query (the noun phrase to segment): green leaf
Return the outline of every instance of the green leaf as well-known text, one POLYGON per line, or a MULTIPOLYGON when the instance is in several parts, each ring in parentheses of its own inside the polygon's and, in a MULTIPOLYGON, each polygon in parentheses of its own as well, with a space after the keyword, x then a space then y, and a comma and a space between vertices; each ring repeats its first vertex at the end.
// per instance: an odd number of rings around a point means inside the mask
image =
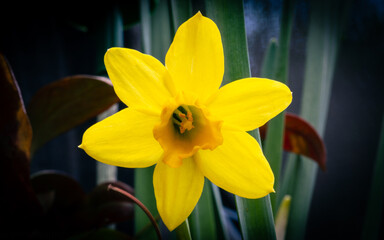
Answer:
POLYGON ((362 235, 362 239, 379 239, 380 230, 380 224, 384 220, 382 215, 384 207, 384 144, 384 114, 382 120, 382 121, 380 138, 377 151, 376 162, 373 169, 371 188, 370 193, 368 199, 366 212, 364 220, 362 235))
MULTIPOLYGON (((311 1, 311 12, 307 44, 307 52, 301 110, 301 116, 313 125, 322 137, 325 128, 332 83, 333 74, 341 36, 343 23, 345 19, 348 8, 344 1, 336 1, 329 0, 321 2, 315 1, 311 1)), ((288 194, 292 196, 291 207, 286 236, 287 239, 304 239, 307 220, 318 168, 316 163, 304 157, 299 157, 291 156, 287 164, 287 171, 284 177, 283 188, 282 194, 288 194)))
POLYGON ((140 2, 140 20, 142 28, 142 44, 143 52, 147 54, 151 54, 152 50, 151 31, 151 17, 150 4, 150 0, 143 0, 141 1, 140 2))
MULTIPOLYGON (((240 226, 243 239, 276 239, 276 235, 273 214, 271 204, 270 195, 267 195, 266 197, 258 199, 247 199, 236 196, 237 211, 238 211, 240 226)), ((249 133, 259 142, 260 142, 259 132, 255 130, 249 133)))
MULTIPOLYGON (((143 39, 144 52, 151 55, 160 60, 164 63, 166 53, 171 43, 172 35, 171 23, 168 1, 164 0, 160 0, 153 12, 151 16, 150 11, 150 5, 149 0, 143 0, 141 3, 141 16, 143 39)), ((135 190, 136 196, 148 209, 154 216, 158 215, 153 185, 153 176, 154 166, 149 168, 139 169, 135 169, 135 190)), ((146 228, 150 222, 146 216, 139 207, 135 207, 135 232, 141 234, 140 238, 147 239, 152 239, 156 238, 156 234, 152 227, 146 232, 141 231, 146 228)))
POLYGON ((123 19, 124 15, 119 7, 115 5, 107 7, 103 6, 102 13, 97 17, 97 21, 93 22, 94 26, 91 32, 91 36, 94 37, 94 41, 96 45, 95 57, 93 63, 96 75, 106 76, 106 71, 104 63, 104 56, 107 50, 112 47, 123 47, 124 43, 124 28, 123 19))
MULTIPOLYGON (((156 217, 158 214, 156 202, 154 194, 154 190, 152 177, 153 177, 154 166, 140 169, 135 169, 135 195, 148 209, 156 217)), ((156 238, 156 234, 153 228, 148 228, 148 232, 142 233, 142 230, 146 228, 150 223, 150 221, 143 211, 137 206, 135 206, 135 233, 137 234, 140 232, 142 236, 141 239, 152 238, 152 239, 156 238)))
POLYGON ((171 0, 172 17, 173 23, 173 29, 176 30, 177 30, 179 26, 190 18, 192 14, 192 4, 190 0, 171 0))
POLYGON ((62 133, 96 116, 111 106, 119 101, 114 91, 111 83, 108 78, 84 75, 67 77, 49 84, 39 90, 33 97, 28 107, 28 113, 34 133, 31 150, 33 152, 47 142, 62 133))
POLYGON ((265 54, 262 65, 261 72, 261 76, 266 78, 270 78, 273 79, 274 75, 275 67, 275 63, 277 48, 278 48, 277 44, 277 40, 275 38, 271 38, 265 54))
POLYGON ((214 209, 214 205, 211 184, 209 180, 205 179, 205 183, 203 191, 198 203, 189 218, 190 228, 191 234, 193 239, 201 240, 206 239, 212 239, 212 240, 216 239, 217 233, 216 226, 216 222, 214 209))
POLYGON ((220 31, 224 48, 225 66, 225 71, 222 85, 224 85, 235 80, 243 78, 250 77, 250 71, 249 64, 247 43, 245 29, 243 6, 242 1, 218 0, 206 0, 206 15, 216 23, 220 31))
POLYGON ((283 83, 287 83, 288 81, 289 56, 290 43, 292 27, 294 16, 295 4, 296 0, 284 0, 283 3, 281 16, 280 27, 280 32, 278 40, 278 47, 276 53, 275 63, 274 65, 275 69, 273 78, 283 83))
POLYGON ((192 239, 190 231, 188 219, 186 219, 182 224, 175 229, 175 230, 177 237, 178 240, 190 240, 192 239))
MULTIPOLYGON (((206 6, 207 16, 213 20, 218 26, 221 33, 224 50, 225 64, 225 72, 223 82, 225 84, 238 79, 249 77, 250 75, 247 44, 245 31, 243 5, 243 1, 219 0, 206 0, 206 6)), ((236 196, 236 201, 242 235, 244 239, 276 239, 273 218, 269 195, 261 199, 246 199, 236 196)), ((257 129, 251 134, 260 142, 258 131, 257 129)))
POLYGON ((153 12, 151 19, 151 52, 146 52, 153 56, 164 64, 165 62, 165 57, 173 38, 175 30, 173 27, 173 24, 171 18, 170 6, 168 0, 160 0, 157 6, 153 12))
POLYGON ((218 224, 217 222, 218 235, 217 233, 219 239, 223 239, 228 240, 230 239, 230 235, 228 229, 229 222, 227 221, 229 220, 227 216, 226 215, 222 200, 220 191, 219 187, 218 187, 212 183, 211 182, 211 186, 214 198, 216 210, 216 215, 220 222, 218 224))
MULTIPOLYGON (((285 0, 283 3, 280 26, 280 34, 278 40, 278 48, 273 39, 271 41, 265 57, 262 70, 263 77, 267 77, 281 82, 287 84, 288 80, 289 56, 289 51, 291 34, 294 12, 295 0, 285 0)), ((280 176, 282 161, 282 150, 284 127, 284 111, 269 121, 270 129, 269 127, 264 145, 264 153, 268 161, 275 176, 275 186, 276 194, 271 195, 271 200, 273 211, 276 214, 276 199, 280 192, 280 176)))

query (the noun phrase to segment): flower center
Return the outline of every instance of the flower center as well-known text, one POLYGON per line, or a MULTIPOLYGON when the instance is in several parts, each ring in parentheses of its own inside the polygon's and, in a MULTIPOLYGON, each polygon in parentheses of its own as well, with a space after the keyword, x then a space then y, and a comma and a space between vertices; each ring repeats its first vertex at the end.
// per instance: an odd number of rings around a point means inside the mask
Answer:
POLYGON ((193 124, 193 117, 192 113, 187 105, 183 105, 185 106, 180 106, 174 111, 172 115, 173 119, 173 123, 176 129, 177 127, 179 131, 182 135, 187 129, 189 131, 195 127, 193 124))
POLYGON ((223 143, 221 131, 222 122, 211 119, 208 110, 200 106, 181 104, 176 107, 172 104, 164 108, 160 116, 161 121, 158 125, 154 127, 153 132, 154 137, 159 143, 164 150, 163 161, 168 165, 172 167, 179 167, 182 163, 183 159, 191 157, 199 150, 212 150, 223 143))

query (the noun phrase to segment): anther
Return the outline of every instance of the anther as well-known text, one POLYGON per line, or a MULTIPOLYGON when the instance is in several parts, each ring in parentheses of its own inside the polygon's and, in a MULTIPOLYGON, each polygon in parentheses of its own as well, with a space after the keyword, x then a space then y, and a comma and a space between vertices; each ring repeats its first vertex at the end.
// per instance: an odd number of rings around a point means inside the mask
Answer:
POLYGON ((179 106, 177 109, 181 112, 185 114, 187 114, 189 109, 188 110, 184 108, 186 108, 189 108, 187 106, 183 107, 184 106, 179 106))
POLYGON ((179 115, 174 112, 172 115, 174 120, 179 121, 177 122, 182 122, 182 121, 179 116, 179 115))
POLYGON ((188 131, 194 128, 193 121, 193 117, 191 112, 188 106, 180 106, 173 112, 172 116, 174 125, 179 128, 179 131, 182 135, 187 129, 188 131))

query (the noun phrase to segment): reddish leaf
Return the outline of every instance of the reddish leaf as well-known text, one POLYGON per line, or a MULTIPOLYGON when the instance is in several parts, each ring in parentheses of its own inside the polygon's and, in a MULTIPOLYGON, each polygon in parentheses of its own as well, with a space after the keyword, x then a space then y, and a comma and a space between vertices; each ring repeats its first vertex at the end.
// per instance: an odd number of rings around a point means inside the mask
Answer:
POLYGON ((68 209, 74 210, 79 208, 82 205, 85 198, 85 193, 82 188, 76 180, 69 176, 58 171, 52 170, 44 170, 37 173, 32 176, 31 181, 34 191, 38 197, 42 205, 46 212, 53 211, 64 211, 60 214, 68 214, 68 209))
POLYGON ((115 230, 108 228, 101 228, 99 229, 92 229, 92 230, 75 236, 71 236, 68 240, 106 240, 104 239, 113 240, 132 240, 136 239, 126 234, 126 233, 115 230))
POLYGON ((107 109, 119 100, 114 91, 111 83, 107 78, 94 76, 80 75, 62 79, 54 82, 40 89, 32 99, 28 107, 28 112, 34 133, 32 144, 32 153, 48 141, 62 133, 96 116, 107 109))
POLYGON ((98 185, 89 195, 89 198, 90 204, 94 205, 94 206, 103 204, 103 203, 115 201, 127 201, 127 197, 126 197, 119 193, 112 191, 109 190, 108 187, 111 184, 124 190, 134 195, 134 191, 132 187, 122 182, 118 181, 108 181, 98 185))
MULTIPOLYGON (((0 105, 2 113, 0 120, 0 131, 2 142, 2 154, 7 153, 8 157, 13 157, 10 155, 15 154, 15 147, 21 154, 25 155, 25 159, 29 160, 32 135, 32 129, 27 115, 26 114, 22 97, 19 88, 12 71, 6 59, 0 53, 0 88, 1 92, 0 97, 0 105)), ((26 175, 29 176, 29 171, 26 175)))
POLYGON ((71 177, 59 172, 52 170, 46 170, 38 173, 33 176, 31 181, 34 189, 45 211, 44 221, 39 230, 43 233, 49 231, 64 232, 69 236, 84 231, 101 227, 111 223, 120 222, 133 218, 133 204, 130 200, 118 193, 108 190, 109 184, 117 185, 123 189, 132 193, 133 189, 129 186, 121 182, 107 182, 96 187, 90 194, 86 195, 78 182, 71 177))
POLYGON ((89 225, 87 221, 84 221, 83 212, 84 203, 86 196, 82 188, 76 180, 69 176, 60 172, 53 170, 44 170, 32 176, 31 181, 35 192, 44 210, 44 217, 41 225, 40 223, 38 233, 43 234, 49 232, 58 232, 62 233, 62 237, 65 238, 88 229, 89 225))
POLYGON ((0 225, 9 231, 13 231, 11 227, 20 226, 20 224, 29 224, 23 229, 27 232, 32 230, 34 224, 41 212, 41 209, 31 187, 29 177, 29 166, 30 148, 32 136, 32 130, 27 116, 25 110, 24 105, 19 88, 12 71, 4 56, 0 54, 0 108, 2 112, 0 119, 0 177, 2 196, 0 201, 1 211, 0 225), (35 222, 28 223, 34 217, 35 222))
MULTIPOLYGON (((326 169, 326 153, 325 146, 321 138, 316 131, 308 122, 296 115, 288 113, 286 113, 285 118, 284 148, 285 151, 293 152, 299 154, 306 156, 312 159, 317 162, 322 170, 325 171, 326 169)), ((266 135, 267 128, 267 124, 259 129, 260 131, 261 138, 264 139, 266 135)))
POLYGON ((125 221, 133 217, 133 202, 129 199, 119 193, 109 190, 108 187, 111 183, 112 184, 132 194, 133 194, 133 188, 128 185, 124 183, 119 181, 113 182, 106 182, 97 186, 88 196, 88 200, 87 204, 88 212, 94 213, 90 217, 93 221, 93 226, 100 226, 115 222, 120 222, 125 221))

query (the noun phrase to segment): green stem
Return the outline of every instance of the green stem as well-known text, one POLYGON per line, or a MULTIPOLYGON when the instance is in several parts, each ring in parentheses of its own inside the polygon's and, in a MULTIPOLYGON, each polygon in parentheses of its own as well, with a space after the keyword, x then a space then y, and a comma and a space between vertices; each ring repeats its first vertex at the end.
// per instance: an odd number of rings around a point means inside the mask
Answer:
POLYGON ((214 197, 215 203, 215 207, 217 215, 217 219, 219 219, 218 227, 219 231, 217 235, 219 239, 229 240, 230 239, 230 235, 228 229, 228 219, 225 213, 224 207, 223 205, 219 187, 218 187, 212 183, 211 184, 212 192, 214 197))
POLYGON ((210 239, 215 240, 217 235, 216 222, 214 208, 213 196, 212 191, 212 187, 210 181, 207 179, 205 179, 205 183, 203 191, 198 203, 189 218, 190 224, 191 233, 194 239, 199 240, 210 239))
MULTIPOLYGON (((165 54, 171 43, 171 33, 169 7, 167 0, 159 0, 154 10, 151 15, 150 8, 150 0, 140 0, 141 8, 140 12, 141 14, 141 20, 142 28, 144 53, 149 54, 160 60, 165 59, 165 54)), ((139 169, 135 169, 135 177, 134 181, 135 187, 135 194, 138 199, 140 199, 153 215, 158 215, 153 185, 153 175, 154 167, 139 169)), ((146 227, 149 222, 145 214, 137 207, 135 207, 135 232, 137 233, 142 229, 146 227)), ((142 234, 142 239, 154 239, 156 236, 154 231, 151 228, 149 231, 142 234)))
MULTIPOLYGON (((285 0, 283 3, 280 27, 280 33, 277 48, 272 39, 270 45, 270 49, 268 49, 265 59, 266 63, 263 67, 263 77, 269 77, 283 83, 287 84, 288 80, 289 55, 289 51, 293 18, 294 18, 294 8, 296 0, 285 0), (274 63, 269 59, 274 58, 274 63), (273 54, 275 56, 268 56, 273 54), (267 67, 268 64, 272 66, 267 67), (268 69, 274 69, 271 71, 268 69)), ((284 111, 269 121, 264 148, 264 153, 270 164, 275 176, 275 186, 276 194, 271 194, 271 202, 273 211, 275 216, 277 211, 276 202, 277 195, 280 195, 280 174, 282 161, 283 149, 284 123, 284 111)))
MULTIPOLYGON (((318 2, 314 0, 310 2, 311 4, 311 12, 307 45, 307 52, 301 110, 301 116, 312 124, 322 137, 324 132, 330 97, 332 81, 341 34, 341 29, 345 20, 347 6, 342 6, 343 1, 334 1, 330 0, 318 2)), ((287 168, 294 172, 285 172, 291 179, 284 178, 283 186, 284 185, 295 183, 289 187, 285 186, 282 187, 291 192, 282 192, 282 195, 287 194, 292 195, 291 207, 286 235, 286 239, 304 239, 305 235, 307 220, 318 167, 316 163, 304 157, 298 157, 297 161, 293 155, 287 162, 287 168)))
POLYGON ((175 229, 177 237, 177 239, 182 240, 190 240, 192 239, 189 226, 188 219, 181 224, 181 225, 175 229))
MULTIPOLYGON (((223 82, 225 84, 238 79, 250 77, 250 71, 246 36, 244 18, 243 2, 230 0, 206 0, 206 8, 207 16, 213 20, 218 26, 221 33, 224 50, 225 64, 225 72, 223 82)), ((269 195, 260 199, 247 199, 236 196, 236 201, 241 230, 244 239, 257 239, 261 236, 266 239, 275 239, 276 237, 270 200, 269 195)), ((256 130, 251 133, 260 143, 259 131, 256 130)))
POLYGON ((171 5, 172 13, 173 27, 176 31, 177 30, 179 26, 190 18, 192 14, 192 4, 190 0, 171 0, 171 5))

